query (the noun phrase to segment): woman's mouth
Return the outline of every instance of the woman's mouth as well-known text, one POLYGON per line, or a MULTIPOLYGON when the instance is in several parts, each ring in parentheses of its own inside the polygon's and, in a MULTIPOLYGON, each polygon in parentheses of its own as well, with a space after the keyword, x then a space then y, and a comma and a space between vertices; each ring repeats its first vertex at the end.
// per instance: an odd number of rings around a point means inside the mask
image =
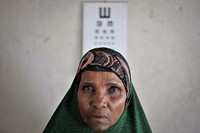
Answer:
POLYGON ((101 113, 99 114, 90 114, 88 117, 92 123, 93 122, 96 123, 96 122, 101 123, 107 123, 109 120, 107 116, 101 113))
POLYGON ((92 114, 91 117, 100 118, 98 119, 104 118, 108 118, 104 115, 96 114, 92 114))

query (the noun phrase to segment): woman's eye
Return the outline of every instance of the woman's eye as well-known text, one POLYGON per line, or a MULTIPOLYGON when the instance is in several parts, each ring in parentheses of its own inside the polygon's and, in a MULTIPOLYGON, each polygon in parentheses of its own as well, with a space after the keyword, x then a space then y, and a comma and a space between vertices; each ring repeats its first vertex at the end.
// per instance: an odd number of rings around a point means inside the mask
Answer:
POLYGON ((121 91, 120 88, 119 88, 115 86, 111 86, 108 90, 109 95, 117 97, 115 96, 119 96, 121 91))
POLYGON ((92 86, 88 85, 86 86, 84 86, 83 89, 84 92, 93 92, 94 90, 94 88, 92 86))

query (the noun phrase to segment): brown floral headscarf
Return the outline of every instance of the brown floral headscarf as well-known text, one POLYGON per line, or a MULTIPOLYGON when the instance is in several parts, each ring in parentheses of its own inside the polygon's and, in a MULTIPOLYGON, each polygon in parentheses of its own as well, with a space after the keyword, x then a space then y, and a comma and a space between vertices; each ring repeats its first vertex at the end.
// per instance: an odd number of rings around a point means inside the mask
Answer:
POLYGON ((128 66, 126 65, 124 57, 119 53, 111 49, 105 48, 96 48, 87 52, 83 57, 80 62, 77 72, 77 74, 81 72, 86 69, 91 69, 95 70, 97 68, 101 68, 101 70, 106 71, 106 70, 114 72, 122 81, 125 87, 127 95, 127 99, 128 99, 130 91, 129 88, 130 90, 129 84, 130 86, 130 76, 128 66))

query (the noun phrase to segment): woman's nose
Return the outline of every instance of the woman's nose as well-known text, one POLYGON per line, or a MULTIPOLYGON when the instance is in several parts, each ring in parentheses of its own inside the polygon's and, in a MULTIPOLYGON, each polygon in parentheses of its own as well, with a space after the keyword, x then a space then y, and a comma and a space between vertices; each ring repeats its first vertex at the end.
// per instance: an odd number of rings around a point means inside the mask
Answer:
POLYGON ((92 99, 92 103, 91 101, 92 106, 98 109, 99 109, 107 107, 107 97, 105 95, 99 94, 95 94, 92 99))

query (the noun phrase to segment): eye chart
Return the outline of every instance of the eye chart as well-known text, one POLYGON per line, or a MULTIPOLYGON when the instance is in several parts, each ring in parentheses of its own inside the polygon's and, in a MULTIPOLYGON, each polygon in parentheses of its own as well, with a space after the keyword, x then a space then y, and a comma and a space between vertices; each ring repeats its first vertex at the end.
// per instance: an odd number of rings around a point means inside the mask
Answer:
POLYGON ((127 34, 127 3, 123 2, 119 3, 118 2, 112 3, 107 3, 85 2, 83 6, 83 54, 87 52, 89 49, 99 47, 106 47, 114 49, 118 51, 124 56, 126 57, 127 34))

